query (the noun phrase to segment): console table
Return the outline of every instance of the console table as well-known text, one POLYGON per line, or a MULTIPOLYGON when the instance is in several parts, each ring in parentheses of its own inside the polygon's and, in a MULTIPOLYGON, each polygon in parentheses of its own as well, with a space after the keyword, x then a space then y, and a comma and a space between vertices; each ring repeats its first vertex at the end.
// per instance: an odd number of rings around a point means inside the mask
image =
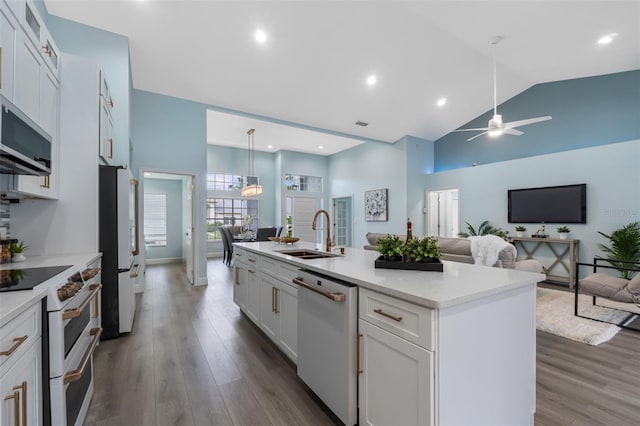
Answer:
POLYGON ((579 240, 571 239, 545 238, 519 237, 511 237, 510 239, 517 247, 520 246, 525 253, 527 259, 535 259, 534 255, 541 246, 547 246, 557 259, 548 266, 544 265, 544 271, 547 275, 547 281, 567 282, 572 289, 575 281, 575 265, 579 258, 579 240), (555 268, 562 268, 566 271, 568 275, 558 275, 549 273, 555 268))

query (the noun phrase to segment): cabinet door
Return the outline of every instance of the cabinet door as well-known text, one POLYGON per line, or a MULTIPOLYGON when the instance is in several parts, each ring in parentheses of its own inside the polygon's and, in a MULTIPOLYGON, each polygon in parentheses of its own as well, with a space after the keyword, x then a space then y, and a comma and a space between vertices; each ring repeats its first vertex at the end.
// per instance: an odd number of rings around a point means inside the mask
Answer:
POLYGON ((280 321, 276 304, 277 281, 276 281, 269 277, 263 277, 260 290, 261 292, 261 305, 260 326, 270 339, 277 343, 279 336, 279 331, 280 321))
POLYGON ((5 425, 38 425, 42 424, 41 345, 41 337, 33 345, 0 380, 0 424, 5 425))
POLYGON ((360 320, 359 325, 361 352, 361 373, 359 377, 359 424, 364 425, 433 425, 433 358, 432 353, 365 321, 360 320))
POLYGON ((246 313, 252 321, 259 325, 260 309, 260 277, 257 270, 254 266, 250 265, 247 268, 247 305, 246 313))
POLYGON ((14 103, 18 108, 36 123, 40 123, 40 73, 41 61, 40 56, 31 42, 22 31, 17 31, 16 55, 14 89, 14 103))
POLYGON ((16 39, 18 26, 14 18, 11 13, 3 3, 0 8, 0 46, 1 50, 0 67, 0 93, 12 102, 14 99, 14 72, 16 39))
POLYGON ((276 292, 276 303, 278 314, 280 317, 280 327, 278 344, 282 350, 292 361, 297 362, 297 352, 298 310, 297 289, 290 285, 280 282, 276 292))
POLYGON ((247 299, 247 271, 245 266, 239 262, 234 265, 234 286, 233 297, 234 303, 239 306, 242 311, 246 311, 247 299))
POLYGON ((58 72, 59 68, 59 52, 58 48, 50 34, 46 28, 42 28, 40 46, 42 50, 44 61, 49 69, 57 78, 59 74, 58 72))
POLYGON ((113 160, 113 121, 109 107, 106 101, 103 97, 100 97, 100 126, 99 149, 99 156, 108 164, 112 164, 113 160))

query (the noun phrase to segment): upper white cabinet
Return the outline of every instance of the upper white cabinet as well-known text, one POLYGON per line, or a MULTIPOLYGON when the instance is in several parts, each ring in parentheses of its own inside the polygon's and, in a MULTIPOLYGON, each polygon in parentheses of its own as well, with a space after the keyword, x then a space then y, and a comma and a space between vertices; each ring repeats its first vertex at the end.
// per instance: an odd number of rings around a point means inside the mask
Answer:
POLYGON ((15 51, 16 45, 16 39, 19 28, 15 17, 9 9, 3 2, 0 7, 0 94, 13 102, 14 82, 15 51))
POLYGON ((18 196, 54 199, 58 198, 59 180, 59 72, 60 58, 58 48, 34 6, 29 2, 9 0, 1 0, 0 5, 0 32, 1 36, 0 93, 15 104, 20 110, 51 136, 51 175, 42 177, 38 176, 15 175, 12 179, 8 191, 18 196))

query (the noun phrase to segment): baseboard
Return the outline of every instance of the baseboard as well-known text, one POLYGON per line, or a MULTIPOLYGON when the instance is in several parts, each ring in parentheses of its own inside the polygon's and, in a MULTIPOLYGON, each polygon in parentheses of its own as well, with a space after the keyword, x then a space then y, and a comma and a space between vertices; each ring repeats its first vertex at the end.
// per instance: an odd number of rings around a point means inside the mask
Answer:
POLYGON ((200 277, 195 280, 194 286, 204 286, 208 285, 208 278, 206 277, 200 277))
POLYGON ((165 258, 149 259, 145 259, 145 263, 148 265, 161 264, 178 263, 182 263, 183 262, 183 258, 181 257, 177 257, 179 258, 165 258))

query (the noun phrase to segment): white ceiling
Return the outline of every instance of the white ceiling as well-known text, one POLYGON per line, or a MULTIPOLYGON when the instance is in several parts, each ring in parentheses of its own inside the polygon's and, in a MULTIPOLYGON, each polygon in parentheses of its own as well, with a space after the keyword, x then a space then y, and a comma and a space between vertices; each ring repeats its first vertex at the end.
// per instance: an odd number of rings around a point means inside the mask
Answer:
MULTIPOLYGON (((87 0, 83 1, 45 0, 49 13, 124 35, 129 36, 134 88, 197 101, 224 109, 247 113, 234 119, 219 111, 208 115, 214 125, 208 134, 209 142, 246 147, 246 129, 256 128, 255 144, 268 142, 267 134, 282 130, 254 119, 256 115, 315 128, 392 143, 408 134, 434 141, 492 108, 492 51, 489 41, 493 35, 505 36, 497 48, 499 104, 538 83, 640 69, 640 1, 407 1, 286 1, 117 1, 87 0), (603 33, 619 34, 611 45, 601 46, 595 42, 603 33), (257 44, 253 36, 258 27, 268 33, 267 43, 257 44), (372 87, 366 85, 365 78, 375 72, 379 82, 372 87), (435 104, 439 97, 448 97, 448 105, 439 109, 435 104), (370 123, 367 128, 353 125, 358 120, 370 123)), ((281 148, 305 151, 320 143, 295 129, 296 135, 277 135, 280 140, 291 144, 281 148)), ((336 145, 352 143, 352 139, 339 138, 336 145)), ((526 117, 509 117, 510 121, 526 117)))

